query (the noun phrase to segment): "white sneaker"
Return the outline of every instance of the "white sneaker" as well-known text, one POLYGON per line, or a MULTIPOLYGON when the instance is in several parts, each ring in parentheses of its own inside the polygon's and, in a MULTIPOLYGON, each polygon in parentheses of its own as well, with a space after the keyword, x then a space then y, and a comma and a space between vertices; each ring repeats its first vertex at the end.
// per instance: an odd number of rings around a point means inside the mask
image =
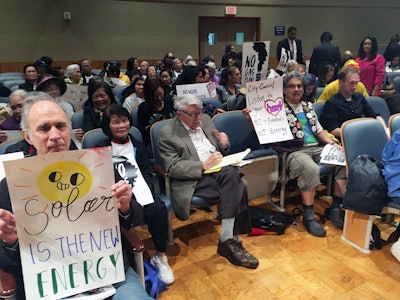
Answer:
POLYGON ((400 262, 400 240, 396 241, 391 247, 391 252, 394 257, 400 262))
POLYGON ((172 284, 174 281, 174 276, 172 271, 168 263, 168 259, 166 255, 158 255, 156 254, 151 258, 150 263, 155 266, 159 269, 159 279, 168 285, 172 284))

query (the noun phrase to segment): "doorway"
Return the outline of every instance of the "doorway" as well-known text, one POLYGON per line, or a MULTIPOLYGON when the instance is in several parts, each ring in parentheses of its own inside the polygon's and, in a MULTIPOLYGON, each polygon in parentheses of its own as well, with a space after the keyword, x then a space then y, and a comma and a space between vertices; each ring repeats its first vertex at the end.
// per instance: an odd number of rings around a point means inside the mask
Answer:
POLYGON ((243 42, 251 42, 260 40, 260 35, 261 17, 211 17, 199 16, 198 22, 199 40, 198 44, 199 48, 199 62, 208 54, 211 54, 215 56, 215 62, 218 68, 220 66, 222 57, 224 54, 225 46, 229 44, 234 45, 236 52, 242 51, 242 46, 243 42))

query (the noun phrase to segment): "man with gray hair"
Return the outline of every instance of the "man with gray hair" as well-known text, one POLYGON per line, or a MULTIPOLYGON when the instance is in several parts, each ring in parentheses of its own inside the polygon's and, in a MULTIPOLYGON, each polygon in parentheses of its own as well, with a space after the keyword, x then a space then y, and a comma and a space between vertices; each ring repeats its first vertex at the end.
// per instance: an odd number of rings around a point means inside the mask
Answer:
MULTIPOLYGON (((69 150, 71 139, 71 124, 66 112, 63 108, 46 94, 41 93, 37 95, 26 99, 22 114, 21 125, 24 139, 36 149, 36 154, 41 155, 69 150)), ((17 285, 17 300, 25 299, 18 239, 18 235, 6 180, 5 179, 0 182, 0 192, 2 196, 0 199, 0 268, 7 272, 11 273, 16 277, 17 285)), ((111 186, 109 193, 116 198, 115 207, 118 211, 120 223, 122 228, 129 229, 141 223, 143 218, 143 213, 141 207, 132 196, 132 190, 129 184, 123 180, 120 180, 111 186)), ((138 276, 130 266, 129 268, 128 255, 123 255, 126 268, 126 277, 125 281, 115 284, 116 292, 112 298, 113 300, 128 299, 151 299, 147 294, 142 285, 138 276)))
POLYGON ((224 167, 219 171, 204 175, 205 171, 221 162, 223 155, 228 152, 230 145, 228 137, 225 133, 217 131, 210 117, 202 114, 202 101, 193 95, 188 94, 179 97, 175 102, 176 117, 161 129, 159 136, 160 155, 164 163, 167 173, 171 177, 172 205, 176 216, 181 219, 189 218, 191 200, 193 196, 214 200, 219 199, 218 215, 222 222, 222 228, 219 240, 217 253, 229 260, 232 264, 248 268, 255 269, 259 264, 258 260, 245 249, 239 239, 238 234, 249 233, 251 229, 248 206, 248 198, 246 186, 242 180, 240 172, 237 167, 230 166, 224 167))

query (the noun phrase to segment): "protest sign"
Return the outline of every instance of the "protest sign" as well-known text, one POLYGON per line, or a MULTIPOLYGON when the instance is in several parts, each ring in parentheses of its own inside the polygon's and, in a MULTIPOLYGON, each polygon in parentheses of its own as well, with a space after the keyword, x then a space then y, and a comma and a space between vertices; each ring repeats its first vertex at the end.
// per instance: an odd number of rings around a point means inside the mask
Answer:
POLYGON ((176 85, 177 95, 178 96, 184 95, 187 94, 192 94, 196 96, 201 99, 202 98, 216 98, 217 96, 216 89, 214 83, 210 82, 206 83, 201 83, 182 85, 176 85))
POLYGON ((243 44, 242 70, 242 87, 248 82, 263 80, 267 79, 268 71, 268 65, 270 53, 270 41, 266 41, 262 42, 248 42, 243 44))
POLYGON ((74 106, 76 112, 79 111, 83 110, 83 106, 84 102, 88 99, 88 95, 87 86, 81 85, 67 84, 67 89, 60 99, 61 100, 69 102, 74 106))
POLYGON ((282 89, 282 77, 260 81, 248 82, 246 85, 247 92, 246 96, 247 108, 252 109, 251 118, 260 143, 260 144, 273 143, 293 139, 287 120, 285 110, 282 89))
POLYGON ((114 182, 114 176, 111 151, 110 147, 47 154, 11 161, 4 162, 12 205, 17 227, 26 295, 26 299, 57 299, 125 280, 119 221, 115 200, 111 195, 110 187, 114 182))

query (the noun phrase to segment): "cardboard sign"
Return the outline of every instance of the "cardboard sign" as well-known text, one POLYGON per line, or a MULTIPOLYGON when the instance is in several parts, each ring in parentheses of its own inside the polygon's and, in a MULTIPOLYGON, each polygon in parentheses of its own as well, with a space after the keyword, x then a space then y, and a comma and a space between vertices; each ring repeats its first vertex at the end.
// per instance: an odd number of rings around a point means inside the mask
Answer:
POLYGON ((268 65, 270 54, 270 41, 266 41, 262 42, 249 42, 243 44, 242 72, 242 85, 248 82, 263 80, 267 79, 268 71, 268 65))
POLYGON ((247 93, 246 96, 247 108, 252 109, 251 118, 260 143, 263 144, 278 142, 293 139, 286 116, 282 88, 283 84, 282 77, 271 79, 260 81, 250 82, 246 84, 247 93))
POLYGON ((288 61, 289 63, 290 57, 290 51, 289 51, 282 47, 281 50, 281 56, 278 65, 276 69, 283 72, 286 72, 288 61))
POLYGON ((113 167, 110 147, 63 152, 37 156, 11 161, 4 162, 9 190, 17 227, 26 295, 26 299, 57 299, 125 280, 118 211, 110 189, 114 182, 113 167))
POLYGON ((83 106, 84 102, 88 99, 88 95, 87 86, 81 85, 67 84, 67 89, 66 91, 60 99, 71 103, 74 107, 76 112, 79 111, 83 110, 83 106))
POLYGON ((201 99, 202 98, 216 98, 217 96, 216 89, 214 83, 210 82, 206 83, 201 83, 182 85, 176 85, 177 95, 178 96, 184 95, 187 94, 192 94, 196 96, 201 99))

